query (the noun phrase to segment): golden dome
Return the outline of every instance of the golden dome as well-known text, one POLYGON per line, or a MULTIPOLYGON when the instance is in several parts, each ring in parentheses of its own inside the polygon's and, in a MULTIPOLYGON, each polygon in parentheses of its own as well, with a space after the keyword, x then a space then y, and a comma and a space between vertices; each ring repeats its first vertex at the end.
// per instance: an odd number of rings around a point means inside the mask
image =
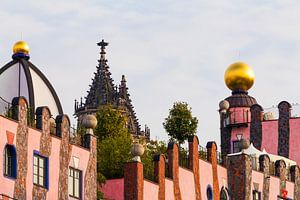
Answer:
POLYGON ((16 53, 23 53, 28 55, 29 53, 29 48, 28 44, 24 41, 19 41, 15 43, 13 47, 13 51, 14 55, 16 53))
POLYGON ((242 62, 237 62, 230 65, 225 72, 224 76, 225 82, 228 88, 234 91, 235 90, 241 90, 245 91, 249 90, 252 86, 254 82, 255 76, 254 71, 246 64, 242 62))

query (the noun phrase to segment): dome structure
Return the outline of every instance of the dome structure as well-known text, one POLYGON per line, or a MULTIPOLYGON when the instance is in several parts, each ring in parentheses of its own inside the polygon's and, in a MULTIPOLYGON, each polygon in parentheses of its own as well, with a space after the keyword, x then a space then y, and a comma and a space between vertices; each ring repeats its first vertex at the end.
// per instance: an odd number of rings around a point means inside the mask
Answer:
POLYGON ((24 41, 19 41, 15 43, 13 47, 13 51, 14 55, 16 53, 23 53, 28 55, 29 53, 29 49, 30 51, 28 44, 24 41))
POLYGON ((8 110, 9 104, 14 97, 24 96, 28 100, 29 106, 33 112, 38 106, 48 106, 53 116, 60 114, 64 114, 58 97, 54 89, 49 81, 43 73, 33 64, 29 60, 29 47, 26 42, 22 41, 18 41, 13 47, 13 54, 12 56, 13 60, 1 68, 0 71, 0 113, 3 114, 8 110))
POLYGON ((224 77, 225 82, 228 88, 233 91, 247 91, 251 88, 254 83, 255 77, 254 71, 246 64, 242 62, 237 62, 230 65, 225 72, 224 77))
POLYGON ((253 70, 246 64, 242 62, 235 62, 229 66, 225 72, 224 77, 225 82, 227 86, 231 91, 232 89, 232 95, 228 97, 225 99, 229 104, 229 108, 242 107, 250 107, 255 104, 257 104, 257 102, 255 98, 249 95, 247 91, 251 88, 254 83, 255 77, 253 70))

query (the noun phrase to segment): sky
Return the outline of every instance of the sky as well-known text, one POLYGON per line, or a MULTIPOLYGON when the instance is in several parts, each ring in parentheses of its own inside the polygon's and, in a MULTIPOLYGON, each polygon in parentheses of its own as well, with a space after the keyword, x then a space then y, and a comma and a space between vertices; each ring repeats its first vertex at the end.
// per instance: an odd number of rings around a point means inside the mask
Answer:
POLYGON ((47 77, 54 87, 60 99, 65 113, 72 118, 75 99, 86 96, 99 58, 99 47, 95 44, 104 38, 109 44, 107 51, 108 64, 115 84, 119 84, 122 74, 126 77, 133 104, 141 125, 147 124, 151 130, 151 138, 161 140, 168 140, 167 134, 164 130, 162 124, 174 102, 183 101, 188 103, 199 122, 197 134, 201 145, 205 145, 209 141, 220 142, 218 105, 219 101, 229 96, 231 92, 224 83, 224 72, 229 65, 237 61, 246 62, 255 72, 256 80, 249 94, 254 97, 262 107, 269 108, 284 100, 294 103, 300 102, 300 38, 300 2, 285 0, 234 0, 230 1, 192 0, 187 1, 175 0, 159 0, 145 1, 123 0, 117 1, 85 0, 33 1, 1 0, 0 5, 0 67, 11 60, 13 44, 22 38, 30 45, 30 59, 47 77))

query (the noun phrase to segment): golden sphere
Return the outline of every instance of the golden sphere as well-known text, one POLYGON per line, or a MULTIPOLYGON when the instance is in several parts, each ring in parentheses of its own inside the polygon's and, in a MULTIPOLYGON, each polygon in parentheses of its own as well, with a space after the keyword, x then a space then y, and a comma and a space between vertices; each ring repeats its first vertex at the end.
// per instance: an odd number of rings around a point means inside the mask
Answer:
POLYGON ((235 90, 241 90, 246 91, 250 89, 254 83, 255 77, 254 71, 246 64, 242 62, 237 62, 230 65, 225 72, 224 76, 225 82, 228 88, 234 91, 235 90))
POLYGON ((28 44, 24 41, 19 41, 15 43, 13 47, 13 53, 20 53, 29 54, 29 49, 30 51, 28 44))

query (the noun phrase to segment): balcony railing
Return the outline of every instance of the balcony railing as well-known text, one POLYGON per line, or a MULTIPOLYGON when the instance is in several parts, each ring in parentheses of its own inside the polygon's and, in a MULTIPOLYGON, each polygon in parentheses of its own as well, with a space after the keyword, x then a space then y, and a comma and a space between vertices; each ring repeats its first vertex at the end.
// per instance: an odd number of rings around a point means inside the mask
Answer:
POLYGON ((247 126, 247 125, 250 121, 250 115, 249 117, 250 111, 248 110, 236 110, 234 111, 229 113, 227 118, 225 118, 224 122, 224 126, 247 126))

